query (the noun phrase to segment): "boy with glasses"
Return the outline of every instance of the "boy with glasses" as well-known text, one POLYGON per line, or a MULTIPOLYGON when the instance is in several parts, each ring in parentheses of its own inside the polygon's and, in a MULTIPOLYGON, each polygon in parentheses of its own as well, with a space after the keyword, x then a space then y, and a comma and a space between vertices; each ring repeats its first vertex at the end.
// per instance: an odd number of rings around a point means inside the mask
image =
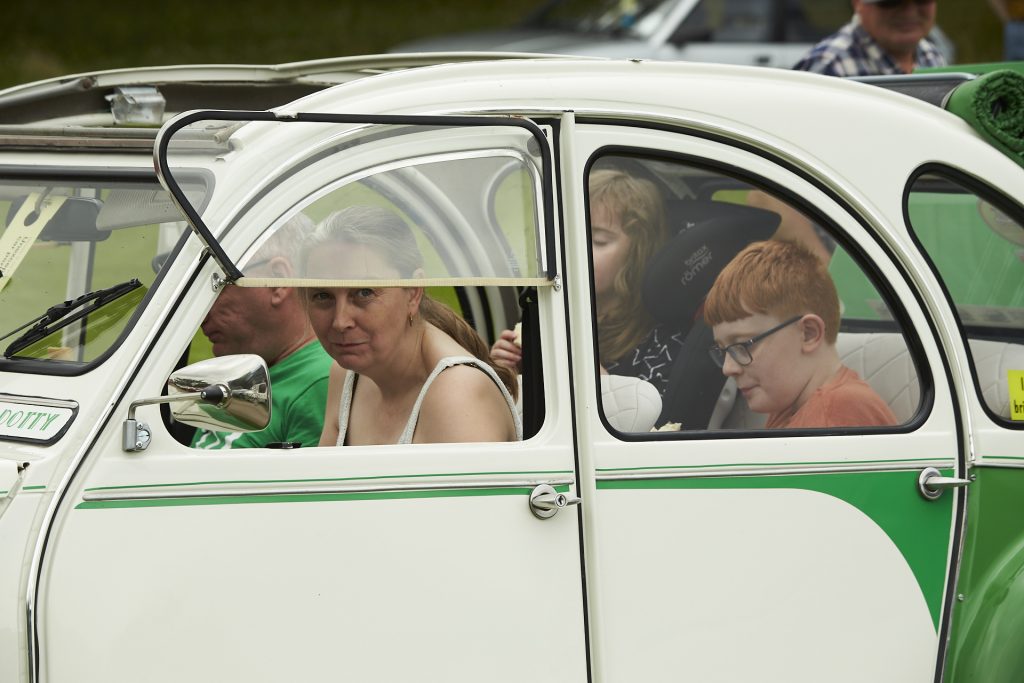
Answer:
POLYGON ((807 428, 896 425, 896 419, 887 405, 867 383, 840 362, 835 346, 840 318, 837 291, 824 263, 799 244, 772 240, 752 243, 727 264, 707 295, 704 311, 705 322, 712 328, 715 342, 709 353, 727 377, 733 378, 752 411, 768 414, 766 428, 807 428))
POLYGON ((936 13, 936 0, 852 0, 854 16, 850 23, 816 45, 795 65, 794 69, 836 76, 889 75, 911 73, 915 67, 945 66, 946 61, 933 43, 926 38, 934 26, 936 13))

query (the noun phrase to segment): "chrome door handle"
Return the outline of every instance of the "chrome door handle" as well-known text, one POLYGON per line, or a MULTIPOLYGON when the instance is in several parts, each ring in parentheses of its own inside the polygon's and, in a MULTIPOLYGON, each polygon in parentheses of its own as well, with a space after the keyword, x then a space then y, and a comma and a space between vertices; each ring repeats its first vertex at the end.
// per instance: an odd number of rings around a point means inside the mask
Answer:
POLYGON ((939 498, 946 489, 963 487, 969 485, 973 480, 947 477, 944 477, 939 470, 933 467, 928 467, 921 472, 918 481, 919 490, 922 496, 928 500, 935 500, 939 498))
POLYGON ((537 518, 544 519, 550 518, 563 508, 580 504, 581 498, 557 492, 552 486, 545 484, 540 484, 530 494, 529 502, 530 510, 537 518))

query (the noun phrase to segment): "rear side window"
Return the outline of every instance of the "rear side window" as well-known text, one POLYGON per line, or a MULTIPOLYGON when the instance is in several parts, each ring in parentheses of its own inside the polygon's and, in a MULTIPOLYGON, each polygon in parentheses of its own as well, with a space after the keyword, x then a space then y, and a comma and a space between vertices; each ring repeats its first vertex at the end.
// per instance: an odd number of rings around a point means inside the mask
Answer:
POLYGON ((686 162, 630 156, 605 156, 592 163, 588 175, 594 325, 605 421, 619 432, 778 429, 830 429, 891 427, 909 422, 919 410, 921 393, 918 370, 887 294, 846 246, 850 240, 784 198, 748 180, 686 162))
POLYGON ((933 172, 919 176, 911 185, 906 207, 911 229, 943 282, 968 341, 976 385, 986 407, 994 417, 1024 424, 1024 228, 1018 218, 1002 210, 994 193, 987 193, 973 182, 960 179, 951 173, 933 172))

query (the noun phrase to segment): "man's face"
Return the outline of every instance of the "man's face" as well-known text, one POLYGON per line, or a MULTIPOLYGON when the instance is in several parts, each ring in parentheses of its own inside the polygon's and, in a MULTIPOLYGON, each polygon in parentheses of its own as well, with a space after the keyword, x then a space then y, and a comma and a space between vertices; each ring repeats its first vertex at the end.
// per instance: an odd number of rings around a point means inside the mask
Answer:
POLYGON ((202 331, 212 343, 214 356, 221 356, 240 353, 253 353, 265 358, 267 351, 261 347, 261 341, 267 337, 265 328, 271 319, 271 307, 270 302, 271 292, 270 288, 245 288, 229 285, 221 291, 201 326, 202 331))
POLYGON ((890 54, 905 54, 914 50, 921 39, 925 37, 934 26, 936 11, 936 0, 888 0, 878 3, 867 3, 862 0, 853 0, 853 6, 865 30, 890 54))

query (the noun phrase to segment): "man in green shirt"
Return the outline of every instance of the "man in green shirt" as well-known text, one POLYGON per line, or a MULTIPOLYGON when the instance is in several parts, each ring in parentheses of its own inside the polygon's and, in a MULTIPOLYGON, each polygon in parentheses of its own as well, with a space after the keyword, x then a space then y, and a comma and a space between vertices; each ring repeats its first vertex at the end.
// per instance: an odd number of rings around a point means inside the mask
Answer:
MULTIPOLYGON (((238 433, 197 430, 191 445, 198 449, 253 448, 281 445, 309 447, 318 445, 323 423, 330 367, 333 361, 315 338, 297 289, 293 287, 260 287, 246 288, 228 285, 222 290, 200 327, 212 344, 214 356, 242 353, 258 354, 268 364, 271 387, 271 421, 266 429, 256 432, 238 433)), ((247 276, 287 277, 291 275, 292 251, 312 227, 309 219, 300 214, 276 232, 243 270, 247 276)))

